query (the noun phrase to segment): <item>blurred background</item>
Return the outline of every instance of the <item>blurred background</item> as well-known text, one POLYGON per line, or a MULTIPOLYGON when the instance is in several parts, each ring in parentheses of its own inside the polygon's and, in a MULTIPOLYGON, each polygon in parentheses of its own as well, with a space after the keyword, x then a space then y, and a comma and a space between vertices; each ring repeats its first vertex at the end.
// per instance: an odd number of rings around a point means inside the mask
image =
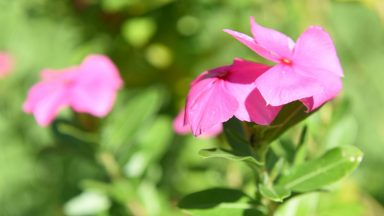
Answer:
MULTIPOLYGON (((0 51, 10 53, 14 62, 12 72, 0 79, 0 216, 45 215, 49 216, 64 215, 184 215, 177 207, 177 202, 183 195, 209 187, 220 186, 248 188, 252 177, 247 168, 240 164, 214 159, 201 159, 197 153, 199 149, 217 145, 221 139, 195 139, 191 135, 183 136, 175 135, 172 129, 172 120, 183 106, 190 81, 204 70, 231 63, 234 57, 238 57, 268 63, 244 46, 223 32, 224 27, 250 34, 249 17, 254 16, 259 23, 283 32, 295 39, 310 25, 321 25, 332 35, 345 72, 343 93, 333 102, 329 103, 305 122, 309 129, 307 141, 310 156, 316 157, 324 150, 340 145, 354 144, 364 152, 364 160, 354 175, 335 186, 331 193, 315 193, 290 201, 280 211, 280 215, 384 215, 384 113, 384 0, 150 0, 0 0, 0 51), (40 128, 31 115, 24 114, 21 108, 30 87, 39 80, 39 72, 44 68, 60 69, 80 63, 85 56, 92 53, 108 54, 118 67, 125 82, 124 90, 120 91, 113 111, 106 119, 98 119, 82 114, 75 114, 66 108, 49 128, 40 128)), ((295 128, 282 139, 295 139, 295 128)))

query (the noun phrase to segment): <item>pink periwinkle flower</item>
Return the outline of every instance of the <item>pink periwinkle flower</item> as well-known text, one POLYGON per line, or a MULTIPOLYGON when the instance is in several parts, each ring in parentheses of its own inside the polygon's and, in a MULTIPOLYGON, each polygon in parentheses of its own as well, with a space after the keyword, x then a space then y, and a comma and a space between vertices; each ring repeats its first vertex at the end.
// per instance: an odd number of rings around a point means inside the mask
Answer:
POLYGON ((271 105, 277 106, 286 104, 296 100, 300 100, 305 105, 309 111, 316 109, 326 102, 334 98, 342 90, 342 83, 341 79, 343 72, 338 59, 334 45, 330 36, 320 27, 313 26, 304 31, 298 39, 295 44, 291 38, 277 31, 262 26, 256 23, 251 16, 251 30, 253 37, 231 30, 224 30, 258 54, 267 59, 276 63, 272 68, 261 75, 256 81, 256 85, 264 99, 271 105))
MULTIPOLYGON (((173 128, 176 133, 180 135, 185 135, 191 133, 191 128, 189 124, 184 124, 185 109, 179 112, 179 113, 173 121, 173 128)), ((223 130, 223 126, 221 123, 214 126, 200 135, 199 136, 199 137, 206 138, 214 137, 221 133, 223 130)))
POLYGON ((74 111, 87 113, 99 117, 103 117, 109 113, 114 103, 117 91, 122 87, 123 82, 119 74, 118 70, 113 63, 108 57, 101 55, 90 55, 82 62, 80 66, 73 67, 61 70, 43 70, 41 74, 41 81, 36 84, 29 90, 27 98, 23 106, 23 110, 28 113, 33 113, 38 124, 42 126, 48 126, 58 113, 61 108, 67 107, 71 107, 74 111))
POLYGON ((9 74, 12 70, 13 66, 13 60, 12 56, 8 53, 4 52, 0 52, 0 78, 2 78, 9 74))
POLYGON ((266 71, 270 68, 264 65, 240 59, 235 59, 232 65, 224 66, 207 71, 198 76, 191 84, 191 87, 187 97, 187 104, 186 102, 184 125, 190 125, 193 134, 196 136, 203 134, 214 127, 228 120, 234 116, 242 121, 254 122, 261 125, 267 125, 271 123, 279 112, 281 107, 277 106, 275 107, 267 105, 260 93, 255 87, 255 80, 266 71))

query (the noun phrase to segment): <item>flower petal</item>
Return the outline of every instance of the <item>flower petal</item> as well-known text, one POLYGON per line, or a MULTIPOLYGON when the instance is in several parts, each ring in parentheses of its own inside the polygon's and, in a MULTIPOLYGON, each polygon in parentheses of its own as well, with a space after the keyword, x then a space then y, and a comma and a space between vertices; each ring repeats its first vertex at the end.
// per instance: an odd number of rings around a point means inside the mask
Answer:
MULTIPOLYGON (((235 115, 239 120, 251 122, 252 118, 246 105, 246 100, 249 94, 256 88, 255 81, 258 77, 271 67, 265 65, 239 59, 235 59, 232 65, 229 73, 226 77, 225 81, 225 85, 228 92, 235 97, 238 102, 239 106, 235 113, 235 115)), ((266 101, 262 98, 263 103, 262 107, 266 107, 266 101)), ((265 124, 265 120, 261 122, 257 122, 255 123, 265 124)), ((253 119, 258 120, 257 117, 253 119)))
POLYGON ((123 85, 117 69, 112 62, 107 57, 100 55, 91 55, 85 59, 79 68, 80 71, 76 78, 75 83, 71 89, 71 105, 77 112, 86 112, 99 117, 103 117, 109 113, 114 103, 117 91, 123 85))
POLYGON ((255 42, 255 40, 251 37, 245 34, 235 31, 227 29, 226 29, 223 31, 229 34, 242 43, 249 48, 263 57, 267 59, 272 61, 277 62, 279 61, 279 58, 271 53, 267 50, 255 42))
POLYGON ((64 83, 68 83, 73 82, 78 73, 78 67, 71 67, 69 68, 57 70, 47 69, 43 70, 40 74, 41 79, 45 81, 50 81, 54 80, 59 81, 59 80, 64 83))
POLYGON ((342 77, 343 73, 336 51, 335 47, 329 34, 320 27, 310 27, 298 38, 294 51, 293 58, 294 64, 299 66, 306 74, 314 76, 320 79, 326 78, 326 76, 332 75, 342 77))
POLYGON ((12 71, 14 61, 12 56, 8 53, 4 52, 0 52, 0 78, 4 77, 12 71))
MULTIPOLYGON (((173 128, 176 133, 180 135, 185 135, 191 132, 190 125, 184 125, 184 120, 185 110, 183 109, 177 116, 174 120, 173 123, 173 128)), ((222 132, 223 130, 223 126, 221 123, 214 126, 210 129, 198 136, 199 137, 204 138, 208 138, 216 136, 222 132)))
POLYGON ((184 121, 185 111, 184 109, 180 112, 179 112, 175 119, 173 121, 173 128, 176 133, 180 135, 184 135, 189 133, 191 130, 189 125, 184 125, 184 121))
POLYGON ((259 77, 256 81, 256 85, 262 95, 269 105, 276 106, 284 105, 293 101, 313 96, 320 93, 323 89, 322 85, 315 79, 310 77, 304 76, 295 68, 278 64, 270 69, 259 77))
POLYGON ((342 88, 342 82, 340 77, 334 76, 329 76, 327 80, 322 83, 323 85, 324 90, 317 94, 316 94, 312 97, 302 99, 301 102, 307 107, 308 111, 312 111, 316 109, 322 105, 326 102, 332 99, 338 95, 342 88))
POLYGON ((223 125, 224 124, 220 123, 216 125, 215 125, 205 132, 198 136, 200 138, 209 138, 214 137, 220 134, 223 130, 223 125))
POLYGON ((238 108, 238 104, 236 99, 230 94, 226 91, 223 80, 216 78, 207 78, 194 84, 191 88, 187 98, 185 121, 184 124, 190 124, 192 132, 195 136, 201 135, 211 129, 215 126, 226 121, 230 119, 238 108))
POLYGON ((101 55, 90 55, 84 60, 80 66, 83 76, 81 76, 82 78, 87 79, 87 78, 92 79, 97 79, 102 81, 108 86, 112 89, 118 89, 122 87, 123 83, 118 70, 114 64, 107 56, 101 55))
POLYGON ((38 124, 42 126, 46 126, 50 124, 57 114, 61 108, 68 105, 68 96, 67 87, 62 82, 56 81, 51 82, 41 82, 36 84, 29 90, 27 98, 23 105, 23 111, 29 113, 33 113, 38 124))
MULTIPOLYGON (((253 17, 250 18, 251 26, 251 31, 254 39, 257 44, 261 47, 270 52, 271 55, 275 56, 278 60, 278 61, 282 58, 288 58, 291 56, 292 50, 295 44, 291 38, 287 36, 282 33, 272 29, 264 27, 256 23, 253 17)), ((261 53, 258 54, 263 56, 261 53)), ((264 56, 265 58, 270 59, 268 58, 264 56)))
POLYGON ((266 102, 262 96, 257 88, 255 88, 248 96, 245 101, 245 106, 252 122, 256 123, 260 125, 267 125, 271 124, 281 110, 282 106, 276 106, 266 105, 266 102))

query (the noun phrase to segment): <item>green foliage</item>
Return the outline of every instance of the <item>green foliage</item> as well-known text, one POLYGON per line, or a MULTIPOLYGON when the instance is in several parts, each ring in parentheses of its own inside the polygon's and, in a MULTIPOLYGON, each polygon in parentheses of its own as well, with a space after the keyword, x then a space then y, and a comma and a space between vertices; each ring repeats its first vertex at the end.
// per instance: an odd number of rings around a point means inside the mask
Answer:
POLYGON ((196 192, 187 196, 180 201, 179 207, 186 210, 192 215, 203 215, 201 216, 210 215, 224 215, 231 215, 235 216, 239 215, 262 215, 256 206, 252 205, 250 197, 238 190, 223 188, 215 188, 206 190, 196 192))
POLYGON ((278 202, 282 202, 283 200, 291 195, 291 191, 282 186, 277 186, 275 187, 273 186, 259 185, 259 188, 261 195, 271 200, 278 202))
POLYGON ((142 92, 137 96, 128 100, 126 95, 121 97, 117 104, 117 107, 108 119, 102 131, 102 140, 101 142, 103 146, 110 151, 116 152, 122 149, 125 151, 129 150, 129 139, 136 135, 144 125, 153 120, 156 113, 161 106, 162 96, 158 88, 154 88, 142 92))
POLYGON ((261 165, 261 162, 257 161, 257 159, 250 155, 246 156, 247 155, 237 155, 233 152, 226 150, 216 148, 212 148, 210 149, 203 149, 199 151, 199 155, 206 158, 223 158, 236 161, 242 161, 251 163, 257 165, 261 165))
POLYGON ((0 0, 0 51, 8 51, 14 56, 16 65, 12 73, 0 81, 0 215, 8 216, 31 215, 51 216, 74 215, 122 216, 129 215, 182 215, 182 211, 194 215, 264 215, 274 209, 276 216, 383 215, 384 191, 384 176, 381 171, 384 164, 382 153, 384 139, 382 135, 384 94, 381 82, 383 78, 383 14, 381 1, 320 1, 202 0, 12 0, 0 0), (222 32, 225 27, 249 33, 249 18, 252 14, 259 22, 284 32, 296 38, 308 25, 323 25, 333 36, 345 73, 343 94, 310 116, 299 102, 285 108, 273 124, 268 127, 251 126, 233 119, 226 123, 224 134, 217 139, 196 139, 189 135, 181 137, 173 134, 170 122, 184 101, 190 80, 203 70, 230 63, 234 56, 264 62, 261 58, 222 32), (39 78, 39 72, 44 68, 58 69, 78 64, 87 54, 102 53, 109 55, 117 65, 125 83, 109 116, 102 120, 64 108, 52 125, 46 128, 37 126, 32 116, 27 115, 20 110, 28 90, 39 78), (354 174, 349 175, 359 163, 362 153, 351 146, 358 146, 364 153, 364 159, 354 174), (306 193, 312 189, 328 191, 306 193))
POLYGON ((283 175, 279 181, 279 185, 287 189, 299 192, 305 192, 319 189, 324 186, 335 182, 354 171, 361 161, 362 159, 362 152, 356 148, 351 146, 343 146, 326 152, 323 156, 318 159, 292 167, 285 175, 283 175))

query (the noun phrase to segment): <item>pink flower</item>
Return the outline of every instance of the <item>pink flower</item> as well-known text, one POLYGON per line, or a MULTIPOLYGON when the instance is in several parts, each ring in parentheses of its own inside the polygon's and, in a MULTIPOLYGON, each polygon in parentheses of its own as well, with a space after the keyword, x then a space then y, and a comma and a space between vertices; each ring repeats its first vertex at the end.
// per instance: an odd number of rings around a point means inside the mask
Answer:
POLYGON ((11 72, 13 65, 13 60, 12 56, 8 53, 4 52, 0 52, 0 78, 2 78, 9 74, 11 72))
POLYGON ((263 57, 277 64, 258 78, 256 82, 256 86, 268 104, 275 106, 286 104, 299 99, 307 108, 309 112, 317 108, 327 101, 332 99, 341 91, 342 87, 341 77, 343 76, 343 72, 339 62, 333 42, 328 33, 324 31, 321 27, 309 27, 299 38, 295 44, 292 39, 283 34, 272 29, 266 28, 257 24, 251 16, 251 29, 253 38, 245 34, 229 30, 223 30, 263 57))
POLYGON ((102 117, 108 114, 112 108, 116 96, 117 90, 121 88, 123 83, 116 68, 113 63, 108 57, 101 55, 90 55, 84 60, 80 66, 59 70, 43 70, 41 74, 42 80, 33 86, 28 93, 28 96, 23 106, 24 111, 28 113, 33 113, 39 125, 46 126, 50 124, 61 108, 67 107, 71 107, 77 112, 81 112, 88 113, 95 116, 102 117))
MULTIPOLYGON (((173 128, 176 133, 180 135, 185 135, 191 132, 191 128, 189 124, 184 124, 184 122, 185 110, 183 109, 177 116, 174 120, 173 123, 173 128)), ((205 132, 206 133, 201 134, 201 137, 204 138, 214 137, 221 133, 223 130, 223 126, 221 123, 214 126, 210 129, 205 132)))
POLYGON ((255 87, 254 81, 262 74, 270 68, 267 66, 239 59, 235 59, 232 65, 220 67, 215 69, 204 72, 193 81, 187 99, 185 111, 185 125, 190 125, 193 134, 196 136, 203 134, 234 116, 243 121, 251 121, 261 125, 267 125, 272 122, 280 110, 280 107, 267 106, 265 101, 255 87))

